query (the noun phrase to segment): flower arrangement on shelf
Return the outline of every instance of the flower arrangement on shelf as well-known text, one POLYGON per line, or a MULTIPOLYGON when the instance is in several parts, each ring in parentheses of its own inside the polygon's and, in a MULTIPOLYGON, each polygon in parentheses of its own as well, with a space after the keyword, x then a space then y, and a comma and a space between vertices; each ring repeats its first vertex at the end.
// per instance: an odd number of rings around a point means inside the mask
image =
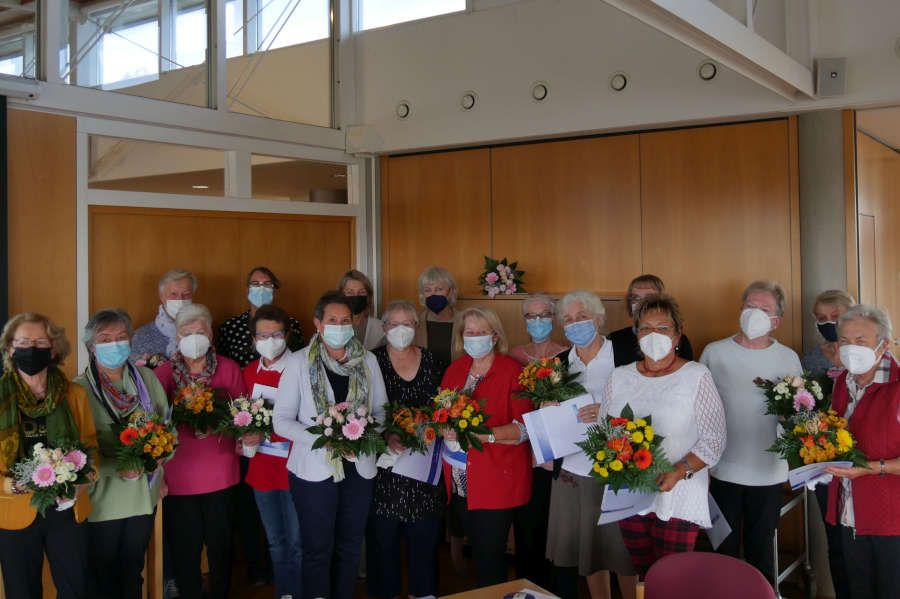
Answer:
POLYGON ((336 455, 376 455, 386 450, 386 443, 381 433, 376 430, 375 421, 365 406, 353 409, 350 403, 345 401, 328 407, 327 413, 322 413, 317 416, 314 425, 307 428, 308 432, 318 436, 312 446, 312 450, 327 447, 336 455))
POLYGON ((666 457, 661 446, 663 437, 656 434, 652 427, 652 418, 649 414, 643 418, 634 418, 633 410, 626 404, 619 417, 606 416, 604 420, 596 425, 589 427, 585 440, 577 444, 593 462, 591 474, 602 485, 609 484, 615 493, 625 485, 632 491, 645 492, 659 491, 656 480, 659 475, 671 470, 672 466, 666 457))
POLYGON ((802 375, 788 375, 780 379, 770 380, 758 377, 752 382, 763 390, 766 398, 766 414, 775 415, 783 419, 788 419, 796 415, 802 410, 824 411, 830 409, 830 396, 826 396, 822 384, 807 372, 802 375))
POLYGON ((225 434, 242 440, 242 452, 245 457, 254 457, 259 447, 258 442, 250 443, 245 438, 249 436, 257 436, 270 439, 273 428, 272 421, 273 411, 266 406, 265 399, 261 397, 254 400, 246 397, 238 397, 228 402, 227 406, 228 414, 220 423, 216 430, 217 434, 225 434))
POLYGON ((569 373, 568 368, 558 357, 552 358, 545 357, 528 364, 519 375, 518 381, 525 389, 518 392, 518 396, 530 400, 538 410, 548 403, 558 403, 585 393, 585 388, 575 380, 580 375, 569 373))
POLYGON ((183 424, 191 427, 198 438, 203 438, 219 427, 220 424, 229 414, 226 400, 220 397, 215 390, 205 383, 197 381, 193 381, 179 390, 174 397, 172 419, 175 424, 183 424))
MULTIPOLYGON (((433 410, 431 414, 431 421, 436 428, 455 432, 458 444, 462 451, 467 451, 471 446, 482 452, 483 446, 477 435, 490 433, 489 428, 483 424, 489 419, 489 415, 483 413, 484 400, 473 400, 471 391, 465 390, 458 391, 450 389, 443 389, 433 399, 433 410)), ((447 442, 451 448, 453 442, 447 442)))
POLYGON ((144 411, 136 411, 129 416, 127 422, 113 425, 103 445, 105 453, 114 458, 117 472, 131 471, 151 473, 156 471, 159 465, 173 455, 177 444, 177 433, 173 424, 165 422, 161 416, 144 411))
POLYGON ((527 292, 523 286, 523 276, 525 271, 517 270, 518 262, 507 263, 507 259, 498 260, 485 256, 485 270, 479 277, 479 285, 483 288, 483 293, 493 298, 497 295, 508 295, 527 292))
POLYGON ((787 461, 791 469, 809 464, 834 461, 850 461, 855 466, 868 468, 868 462, 864 453, 856 447, 855 439, 847 429, 847 420, 837 415, 834 410, 820 411, 801 408, 796 415, 786 420, 785 429, 767 451, 776 453, 787 461))
POLYGON ((386 431, 397 435, 401 444, 406 448, 419 453, 426 453, 427 445, 434 442, 436 438, 436 431, 434 426, 431 422, 431 414, 426 410, 404 406, 396 403, 391 402, 386 405, 386 431))
POLYGON ((92 461, 90 457, 90 449, 80 442, 64 448, 50 448, 41 443, 33 445, 31 457, 23 458, 15 462, 9 470, 15 484, 33 493, 30 502, 43 516, 49 506, 57 506, 58 511, 73 506, 76 493, 76 486, 92 482, 92 461), (64 498, 68 501, 58 503, 57 498, 64 498))

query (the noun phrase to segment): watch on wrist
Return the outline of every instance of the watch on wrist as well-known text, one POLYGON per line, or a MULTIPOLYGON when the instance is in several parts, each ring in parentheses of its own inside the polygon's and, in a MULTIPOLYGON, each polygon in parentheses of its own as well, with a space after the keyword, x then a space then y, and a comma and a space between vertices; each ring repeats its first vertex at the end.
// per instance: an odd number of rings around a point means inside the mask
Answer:
POLYGON ((690 480, 694 476, 695 472, 690 465, 686 459, 680 461, 685 465, 685 471, 684 480, 690 480))
POLYGON ((880 475, 884 476, 884 475, 888 474, 886 472, 886 466, 885 459, 881 458, 883 459, 880 459, 880 475))
POLYGON ((496 443, 496 438, 494 433, 492 432, 490 432, 488 436, 488 442, 494 444, 492 443, 496 443))

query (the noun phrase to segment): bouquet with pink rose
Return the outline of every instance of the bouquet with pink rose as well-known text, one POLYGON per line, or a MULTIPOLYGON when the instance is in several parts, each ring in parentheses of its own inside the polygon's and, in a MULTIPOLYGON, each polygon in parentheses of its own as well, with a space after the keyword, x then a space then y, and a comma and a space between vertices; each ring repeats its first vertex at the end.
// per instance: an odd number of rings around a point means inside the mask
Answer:
POLYGON ((227 408, 227 414, 222 420, 216 430, 216 434, 225 434, 242 439, 242 452, 245 457, 254 457, 259 446, 257 441, 250 443, 246 436, 262 437, 270 439, 273 428, 272 421, 273 413, 271 409, 267 407, 264 398, 260 397, 254 400, 244 397, 239 397, 228 402, 227 408))
POLYGON ((312 445, 312 450, 327 447, 337 455, 376 455, 386 450, 386 443, 382 435, 376 428, 376 422, 369 412, 366 406, 354 407, 347 401, 329 406, 327 412, 321 413, 316 417, 316 424, 307 428, 308 432, 319 436, 312 445))
POLYGON ((764 391, 766 398, 766 414, 778 415, 782 420, 790 419, 802 412, 827 411, 830 407, 830 393, 826 394, 825 386, 808 372, 804 372, 803 375, 788 375, 776 380, 757 378, 753 382, 764 391))
POLYGON ((91 475, 93 471, 92 461, 90 457, 91 449, 79 443, 63 448, 49 448, 40 443, 33 445, 31 457, 20 459, 11 466, 10 473, 15 484, 32 492, 31 504, 44 516, 48 507, 55 506, 61 511, 73 505, 76 493, 76 486, 93 482, 91 475), (63 498, 70 501, 57 502, 57 498, 63 498))
POLYGON ((507 258, 498 261, 485 255, 485 271, 479 276, 479 283, 485 294, 492 298, 499 294, 511 295, 517 293, 525 293, 522 278, 524 271, 517 269, 518 262, 507 263, 507 258))

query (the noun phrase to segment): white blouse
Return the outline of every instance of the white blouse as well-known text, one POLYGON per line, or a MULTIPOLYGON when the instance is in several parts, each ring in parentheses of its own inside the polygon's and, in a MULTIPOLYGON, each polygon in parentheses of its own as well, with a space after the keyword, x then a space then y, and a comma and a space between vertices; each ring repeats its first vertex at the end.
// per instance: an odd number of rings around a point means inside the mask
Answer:
MULTIPOLYGON (((619 416, 626 404, 630 405, 636 419, 652 415, 652 427, 656 433, 663 436, 662 447, 667 458, 673 465, 692 452, 710 467, 717 463, 726 446, 726 429, 724 409, 710 372, 706 367, 696 362, 688 362, 674 373, 659 377, 647 377, 638 372, 637 363, 615 368, 601 400, 600 416, 610 415, 619 416)), ((679 481, 671 491, 659 493, 649 511, 654 512, 659 519, 666 521, 673 517, 692 522, 706 528, 711 526, 708 503, 709 467, 698 471, 691 479, 679 481)))

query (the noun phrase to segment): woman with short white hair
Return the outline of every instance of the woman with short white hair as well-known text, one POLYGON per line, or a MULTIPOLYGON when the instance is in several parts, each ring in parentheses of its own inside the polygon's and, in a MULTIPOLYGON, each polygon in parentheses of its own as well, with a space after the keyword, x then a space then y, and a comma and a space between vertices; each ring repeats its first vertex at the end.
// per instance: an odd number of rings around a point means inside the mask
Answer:
POLYGON ((891 352, 892 334, 891 320, 886 311, 861 303, 843 313, 837 323, 840 360, 848 369, 836 381, 832 398, 832 408, 849 421, 848 428, 858 447, 868 457, 868 468, 828 468, 835 478, 829 485, 828 522, 840 527, 846 576, 851 599, 893 596, 900 587, 900 367, 891 352))
POLYGON ((182 269, 175 269, 169 271, 162 276, 158 284, 158 296, 160 304, 154 321, 140 327, 136 330, 132 339, 132 355, 135 360, 155 365, 156 361, 150 358, 161 356, 168 359, 177 349, 175 319, 179 310, 183 307, 192 303, 198 285, 196 276, 192 272, 182 269))
POLYGON ((513 348, 509 353, 510 357, 525 365, 541 358, 550 358, 568 349, 552 340, 551 336, 556 309, 555 302, 551 297, 545 294, 534 294, 522 302, 522 310, 527 332, 532 339, 530 343, 513 348))
MULTIPOLYGON (((164 501, 164 526, 171 553, 177 586, 183 597, 201 597, 200 557, 202 548, 206 545, 209 568, 209 597, 218 599, 228 597, 231 574, 232 498, 235 485, 239 482, 239 464, 233 438, 208 431, 196 432, 186 425, 178 425, 179 445, 173 458, 166 464, 165 477, 169 492, 164 501)), ((208 308, 200 304, 188 304, 180 309, 175 319, 178 348, 169 361, 154 370, 171 403, 180 391, 193 382, 202 382, 228 399, 245 395, 245 387, 240 367, 233 361, 217 354, 211 343, 213 335, 212 318, 208 308)))

